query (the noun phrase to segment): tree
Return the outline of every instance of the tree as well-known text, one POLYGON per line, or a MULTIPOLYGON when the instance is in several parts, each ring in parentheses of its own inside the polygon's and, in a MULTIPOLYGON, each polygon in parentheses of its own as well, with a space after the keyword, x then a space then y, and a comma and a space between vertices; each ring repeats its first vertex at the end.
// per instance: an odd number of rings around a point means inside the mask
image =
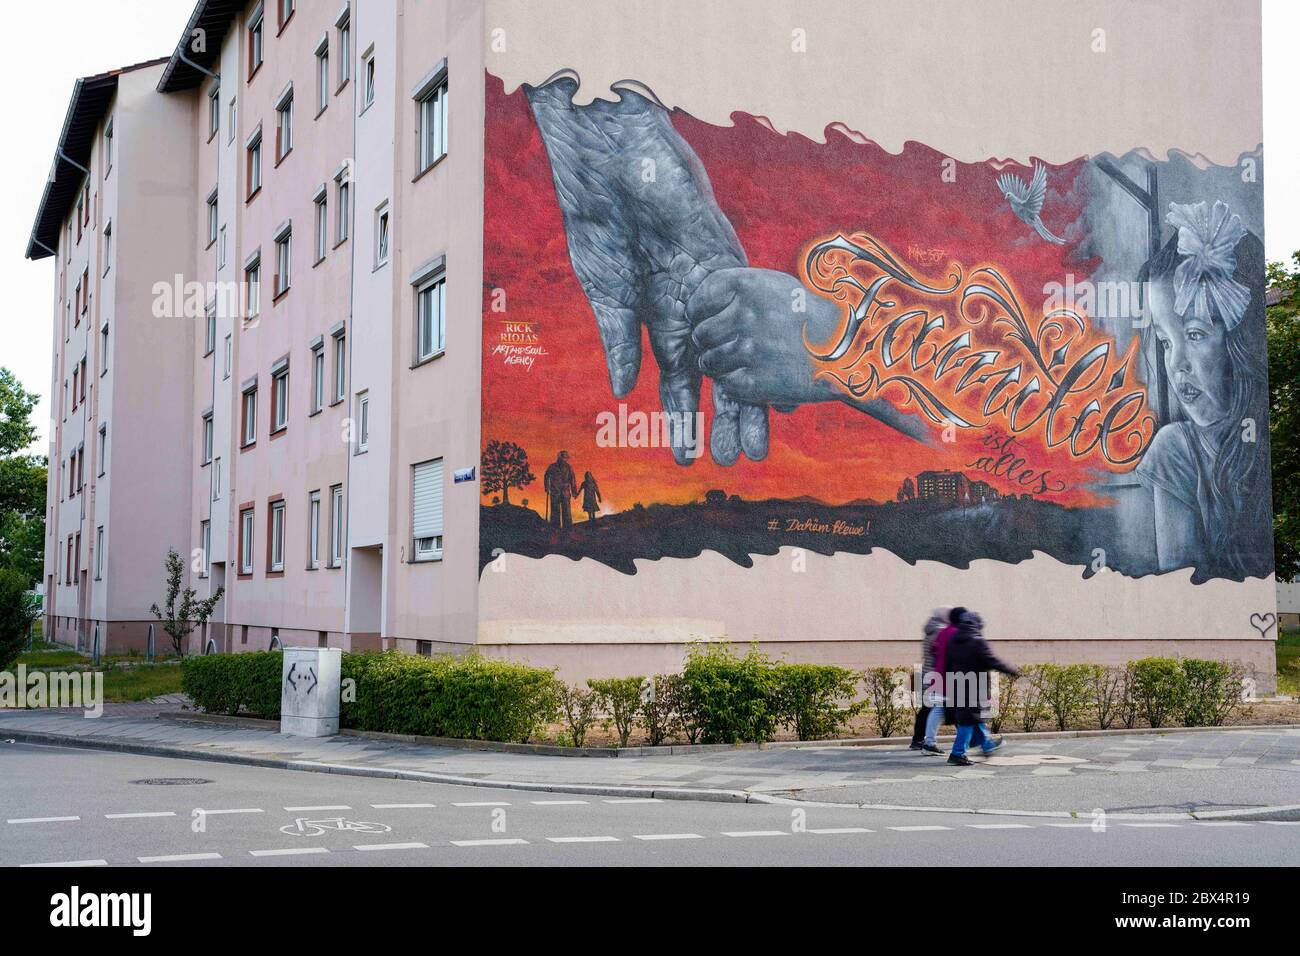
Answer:
POLYGON ((31 623, 39 614, 39 606, 27 592, 27 583, 24 577, 17 572, 0 568, 0 671, 6 671, 21 653, 27 640, 31 623))
POLYGON ((484 452, 481 467, 481 482, 484 495, 500 491, 503 504, 509 505, 508 491, 510 487, 522 488, 533 481, 536 477, 530 472, 527 454, 520 446, 512 442, 490 440, 484 452))
POLYGON ((1282 262, 1268 265, 1268 286, 1279 293, 1278 301, 1267 308, 1270 402, 1270 426, 1276 567, 1278 580, 1300 580, 1300 473, 1300 251, 1292 256, 1293 267, 1289 270, 1282 262))
POLYGON ((0 368, 0 568, 7 568, 23 575, 29 588, 42 577, 47 474, 45 457, 26 454, 26 450, 36 438, 37 432, 30 418, 40 396, 25 390, 9 369, 0 368))
POLYGON ((169 550, 165 563, 167 593, 164 610, 160 610, 156 603, 151 606, 150 611, 162 624, 164 630, 171 638, 177 656, 184 656, 184 640, 193 630, 207 622, 224 592, 224 586, 219 586, 214 594, 205 599, 197 599, 194 589, 182 586, 184 566, 175 548, 169 550))

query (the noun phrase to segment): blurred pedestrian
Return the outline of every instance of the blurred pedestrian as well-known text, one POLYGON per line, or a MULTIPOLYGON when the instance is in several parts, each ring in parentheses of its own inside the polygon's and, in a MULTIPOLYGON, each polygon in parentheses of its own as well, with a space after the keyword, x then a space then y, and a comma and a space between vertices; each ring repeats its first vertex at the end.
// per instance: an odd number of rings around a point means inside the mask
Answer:
POLYGON ((941 755, 945 752, 937 747, 936 734, 943 717, 944 696, 942 670, 936 666, 936 643, 941 633, 947 629, 952 630, 949 620, 951 608, 946 606, 935 609, 923 627, 921 685, 919 691, 919 702, 910 749, 932 755, 941 755))
POLYGON ((950 613, 950 621, 956 628, 944 647, 945 704, 956 727, 956 736, 947 763, 964 767, 972 765, 965 753, 973 738, 986 756, 1002 746, 1002 740, 992 738, 980 720, 981 712, 990 705, 990 672, 998 671, 1015 677, 1019 671, 994 655, 983 636, 984 622, 980 614, 959 606, 950 613))

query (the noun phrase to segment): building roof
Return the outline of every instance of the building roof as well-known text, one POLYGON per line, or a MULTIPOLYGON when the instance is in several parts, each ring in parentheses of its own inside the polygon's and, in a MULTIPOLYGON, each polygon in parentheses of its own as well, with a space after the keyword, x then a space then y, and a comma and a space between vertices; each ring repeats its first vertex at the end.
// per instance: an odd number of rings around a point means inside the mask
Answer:
POLYGON ((78 166, 89 167, 94 144, 96 130, 106 114, 116 92, 119 76, 124 73, 159 65, 167 60, 161 58, 78 79, 75 83, 51 167, 30 236, 26 257, 33 260, 49 257, 57 247, 61 225, 78 194, 85 179, 85 173, 78 166))
POLYGON ((158 90, 166 94, 196 87, 205 79, 204 69, 215 72, 214 65, 219 57, 224 39, 234 21, 247 5, 247 0, 198 0, 173 53, 170 58, 158 85, 158 90), (202 37, 201 49, 196 48, 195 37, 202 37), (200 66, 204 70, 196 69, 193 64, 200 66))

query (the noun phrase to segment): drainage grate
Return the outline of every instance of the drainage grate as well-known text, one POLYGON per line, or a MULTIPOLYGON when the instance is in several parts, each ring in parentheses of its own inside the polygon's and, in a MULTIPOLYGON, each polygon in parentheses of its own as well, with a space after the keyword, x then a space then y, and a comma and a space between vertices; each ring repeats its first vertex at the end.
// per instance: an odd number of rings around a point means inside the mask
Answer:
POLYGON ((176 786, 195 785, 212 783, 214 781, 203 778, 175 777, 165 777, 163 778, 145 778, 128 781, 132 784, 152 786, 176 786))

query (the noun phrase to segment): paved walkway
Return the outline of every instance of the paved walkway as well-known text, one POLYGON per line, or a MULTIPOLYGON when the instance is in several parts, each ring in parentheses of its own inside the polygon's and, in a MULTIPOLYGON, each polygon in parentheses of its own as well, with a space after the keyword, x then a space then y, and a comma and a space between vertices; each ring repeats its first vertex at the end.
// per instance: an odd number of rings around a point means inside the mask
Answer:
POLYGON ((265 729, 157 719, 166 704, 120 705, 100 719, 85 719, 78 713, 44 711, 0 712, 0 738, 48 735, 115 748, 253 762, 340 765, 368 772, 411 771, 486 783, 534 784, 540 789, 611 787, 713 791, 846 804, 1048 812, 1182 812, 1300 804, 1300 728, 1260 728, 1061 739, 1017 739, 1010 736, 1003 751, 971 768, 949 767, 943 758, 921 756, 903 746, 754 749, 641 758, 589 759, 453 749, 342 736, 317 740, 285 736, 265 729))

